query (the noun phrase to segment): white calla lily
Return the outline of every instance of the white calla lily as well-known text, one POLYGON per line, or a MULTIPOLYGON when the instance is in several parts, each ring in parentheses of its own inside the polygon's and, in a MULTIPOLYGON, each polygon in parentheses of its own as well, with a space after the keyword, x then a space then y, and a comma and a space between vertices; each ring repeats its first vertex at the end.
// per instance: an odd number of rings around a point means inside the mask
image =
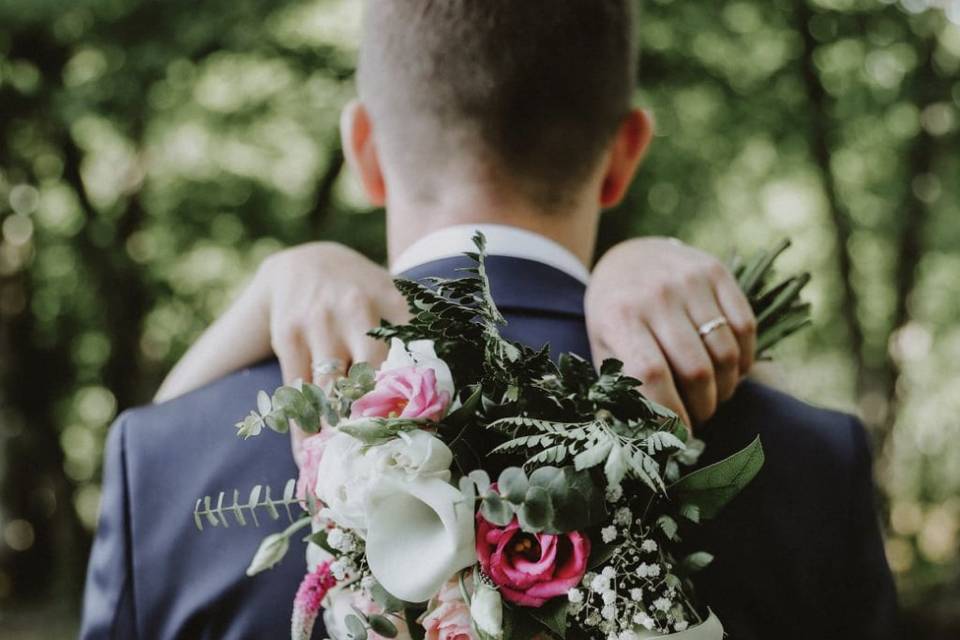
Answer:
POLYGON ((437 477, 420 477, 410 481, 384 475, 367 493, 367 520, 366 555, 372 574, 387 591, 396 597, 409 602, 423 602, 434 596, 450 577, 459 571, 476 563, 473 506, 456 487, 437 477))

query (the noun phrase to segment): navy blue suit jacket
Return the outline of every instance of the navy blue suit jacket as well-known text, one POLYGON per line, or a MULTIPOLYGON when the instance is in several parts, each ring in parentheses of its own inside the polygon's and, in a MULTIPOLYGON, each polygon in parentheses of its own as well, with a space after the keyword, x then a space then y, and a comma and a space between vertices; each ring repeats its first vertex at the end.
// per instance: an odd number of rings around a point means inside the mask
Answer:
MULTIPOLYGON (((269 362, 234 374, 174 401, 127 411, 113 425, 106 448, 101 518, 89 563, 81 639, 273 639, 287 637, 292 599, 304 571, 303 549, 296 546, 276 568, 249 579, 243 572, 264 533, 283 527, 280 521, 253 527, 196 531, 191 512, 197 497, 266 483, 278 490, 296 473, 287 438, 269 432, 250 442, 236 438, 232 424, 254 407, 257 390, 272 390, 282 382, 276 362, 269 362)), ((760 434, 767 462, 753 483, 715 520, 701 528, 690 542, 713 553, 717 560, 701 574, 697 587, 733 638, 894 638, 896 609, 895 596, 874 511, 870 456, 862 426, 850 416, 812 407, 771 389, 747 381, 702 431, 709 444, 705 462, 730 454, 760 434)), ((493 294, 507 319, 506 336, 536 347, 548 342, 554 354, 569 351, 590 357, 583 314, 583 284, 558 270, 527 260, 493 256, 487 260, 493 294)), ((465 261, 456 258, 430 263, 405 274, 409 277, 450 276, 465 261)))

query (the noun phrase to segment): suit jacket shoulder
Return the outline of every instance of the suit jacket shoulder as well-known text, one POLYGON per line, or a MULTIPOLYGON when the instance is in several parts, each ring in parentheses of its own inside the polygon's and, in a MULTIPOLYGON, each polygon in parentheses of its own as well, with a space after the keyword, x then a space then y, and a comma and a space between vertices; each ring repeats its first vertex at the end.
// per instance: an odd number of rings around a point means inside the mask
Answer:
POLYGON ((815 407, 769 387, 748 381, 701 431, 707 444, 704 465, 726 457, 760 437, 766 462, 754 481, 712 521, 692 532, 692 545, 708 550, 717 558, 697 582, 707 602, 711 603, 734 638, 805 637, 805 633, 821 637, 896 638, 896 604, 892 579, 885 559, 875 506, 870 453, 864 428, 856 418, 843 413, 815 407))
POLYGON ((295 546, 276 568, 250 579, 243 572, 263 536, 286 526, 286 519, 274 521, 261 512, 259 526, 208 527, 198 532, 192 514, 197 498, 225 492, 226 501, 232 501, 235 488, 243 502, 254 485, 261 484, 279 495, 288 479, 297 477, 288 437, 265 431, 256 442, 238 439, 232 425, 254 406, 257 390, 271 390, 281 383, 277 363, 268 363, 232 374, 206 387, 166 403, 126 411, 113 426, 107 453, 108 466, 120 466, 104 478, 105 500, 91 561, 101 556, 106 571, 91 570, 85 602, 83 638, 138 637, 185 638, 268 638, 287 626, 293 597, 304 571, 303 556, 295 546), (134 621, 137 636, 119 633, 116 623, 96 623, 96 608, 109 608, 125 597, 128 601, 127 612, 120 617, 134 621), (123 499, 106 499, 114 493, 123 499), (103 584, 91 589, 91 581, 103 584))

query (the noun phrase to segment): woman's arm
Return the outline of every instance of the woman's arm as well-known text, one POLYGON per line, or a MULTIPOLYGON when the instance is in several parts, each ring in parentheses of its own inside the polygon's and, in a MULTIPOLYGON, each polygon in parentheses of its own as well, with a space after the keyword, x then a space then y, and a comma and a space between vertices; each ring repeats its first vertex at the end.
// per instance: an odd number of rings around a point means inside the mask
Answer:
MULTIPOLYGON (((688 424, 703 422, 713 414, 718 403, 728 398, 752 365, 756 329, 750 306, 727 269, 712 256, 677 242, 656 238, 641 238, 624 242, 610 250, 596 266, 586 297, 587 325, 596 360, 611 357, 624 361, 626 371, 644 381, 644 394, 678 412, 688 424), (727 321, 704 337, 697 334, 706 322, 722 316, 727 321)), ((386 346, 365 335, 382 317, 395 322, 404 321, 408 312, 387 271, 355 251, 334 243, 317 242, 289 249, 268 258, 236 302, 211 326, 173 369, 156 395, 157 402, 175 397, 276 353, 286 382, 311 378, 311 364, 338 359, 345 366, 358 360, 378 365, 386 355, 386 346)))
POLYGON ((279 359, 285 382, 311 378, 311 363, 337 359, 345 365, 353 361, 379 362, 386 356, 385 346, 366 335, 369 328, 378 325, 381 318, 399 322, 407 317, 405 301, 396 290, 387 271, 357 252, 336 243, 316 242, 281 251, 265 260, 251 282, 232 305, 203 334, 174 367, 163 382, 155 397, 156 402, 168 400, 198 388, 227 374, 275 354, 279 359))

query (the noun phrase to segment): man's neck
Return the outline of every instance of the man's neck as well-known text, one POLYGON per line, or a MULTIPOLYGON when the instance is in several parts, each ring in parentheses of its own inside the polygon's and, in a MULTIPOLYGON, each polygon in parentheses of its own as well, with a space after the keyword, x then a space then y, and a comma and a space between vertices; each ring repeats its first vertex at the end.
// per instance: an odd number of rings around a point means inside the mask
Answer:
POLYGON ((387 203, 387 235, 388 253, 392 261, 415 242, 430 233, 447 227, 472 224, 494 224, 512 226, 542 235, 571 251, 588 269, 591 265, 595 244, 599 211, 569 211, 546 214, 531 209, 518 202, 499 201, 495 202, 488 198, 466 198, 426 206, 422 205, 408 206, 398 203, 387 203))

